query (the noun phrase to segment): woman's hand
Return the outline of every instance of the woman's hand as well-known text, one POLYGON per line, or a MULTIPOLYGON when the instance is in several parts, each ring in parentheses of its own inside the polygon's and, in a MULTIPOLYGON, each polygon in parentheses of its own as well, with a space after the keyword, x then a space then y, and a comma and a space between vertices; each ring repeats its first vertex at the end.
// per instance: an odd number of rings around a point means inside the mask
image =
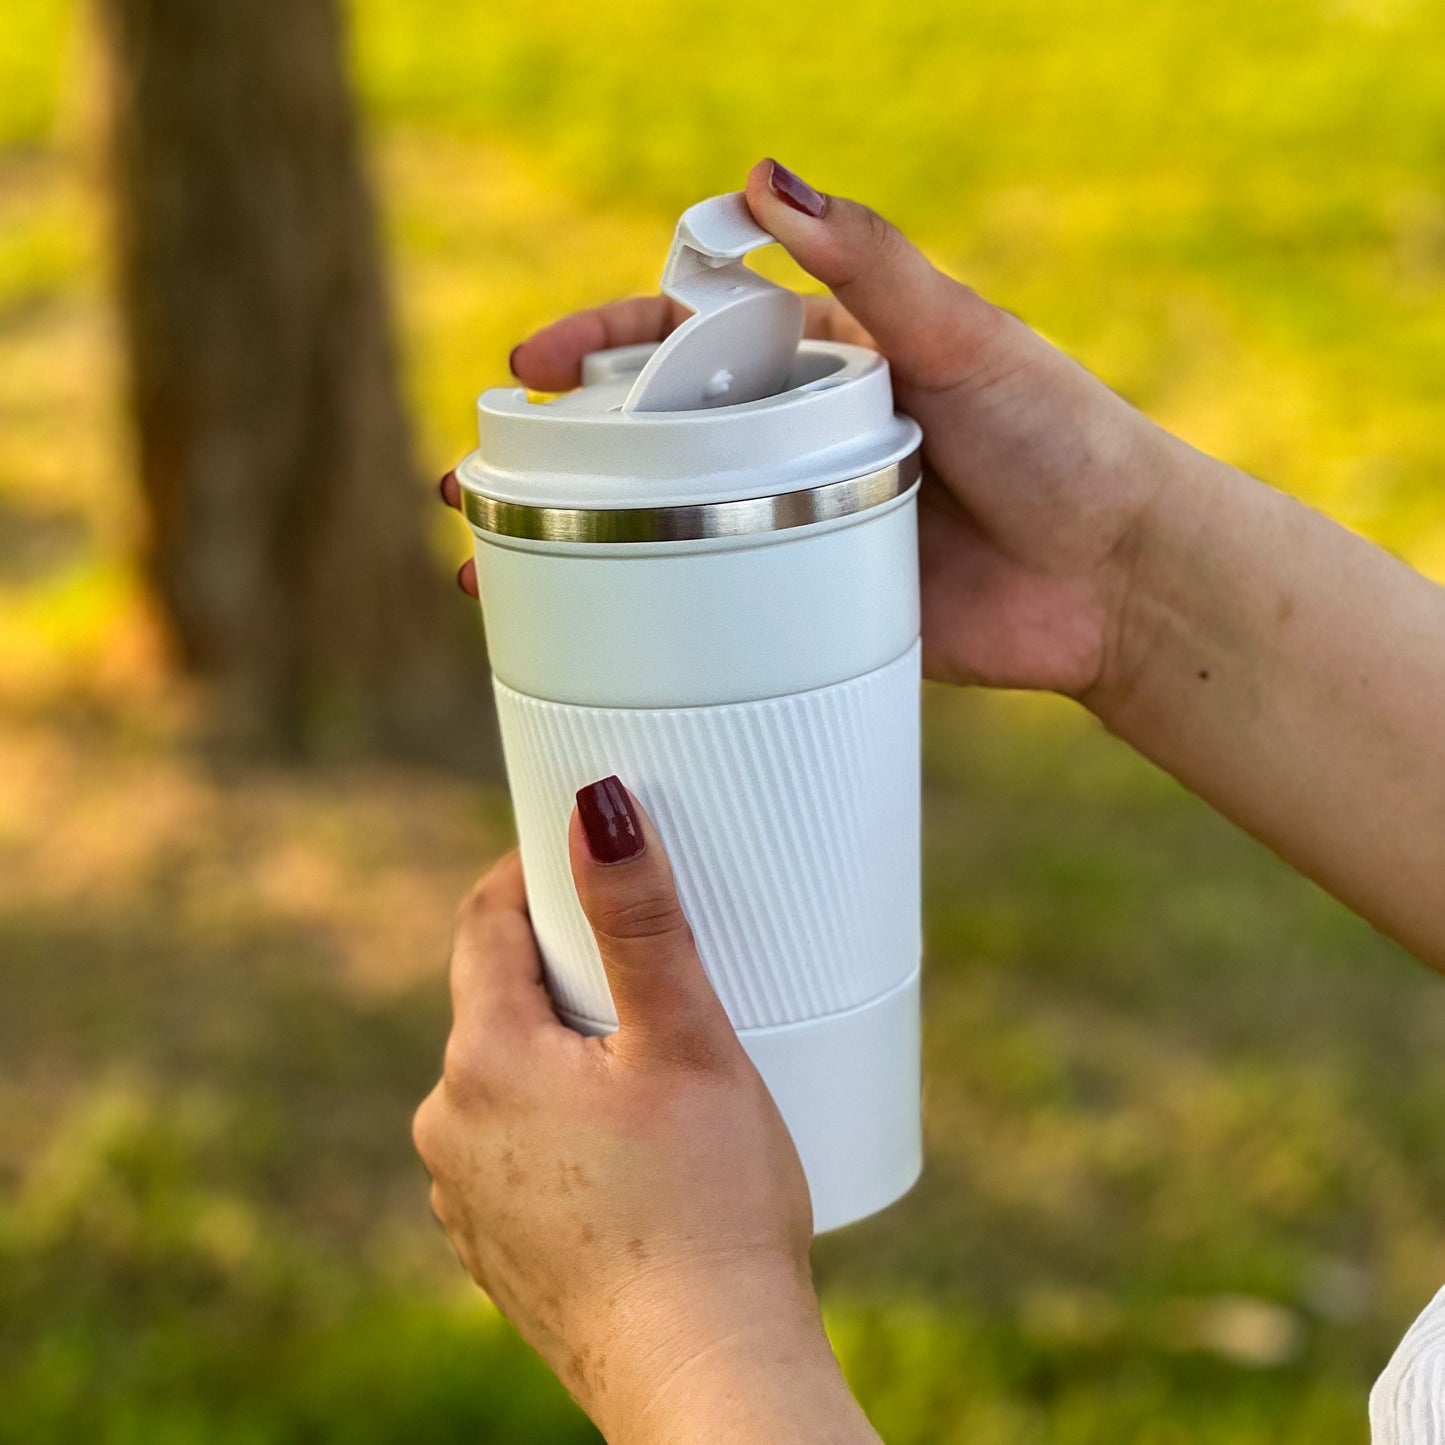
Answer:
POLYGON ((458 916, 451 967, 454 1020, 441 1081, 416 1114, 415 1143, 433 1177, 433 1207, 467 1268, 614 1442, 877 1441, 847 1390, 822 1329, 808 1267, 812 1215, 806 1183, 787 1129, 709 985, 678 902, 664 850, 649 821, 614 777, 583 790, 571 824, 570 852, 579 897, 596 935, 620 1021, 609 1038, 581 1037, 554 1014, 528 919, 519 858, 511 853, 477 884, 458 916))
MULTIPOLYGON (((746 198, 755 217, 833 296, 809 301, 809 334, 877 346, 889 359, 899 406, 922 424, 926 470, 919 502, 924 668, 936 680, 1061 691, 1084 702, 1106 725, 1386 933, 1445 971, 1445 916, 1438 899, 1445 868, 1445 753, 1440 742, 1445 705, 1445 591, 1313 511, 1166 434, 1016 319, 938 271, 893 227, 857 203, 823 196, 769 160, 750 172, 746 198)), ((530 386, 551 391, 576 385, 586 352, 661 338, 683 318, 664 298, 646 298, 575 315, 541 331, 513 352, 513 370, 530 386)), ((451 475, 441 489, 454 506, 461 496, 451 475)), ((475 593, 470 561, 458 579, 475 593)))
MULTIPOLYGON (((808 299, 807 335, 879 348, 889 360, 899 407, 922 424, 926 470, 920 510, 924 670, 938 680, 1054 690, 1081 697, 1108 680, 1117 667, 1117 642, 1141 523, 1179 445, 1021 322, 938 270, 896 229, 859 203, 817 193, 772 161, 761 161, 749 174, 746 199, 755 217, 832 296, 808 299)), ((626 300, 559 320, 513 351, 513 371, 529 387, 556 392, 579 384, 582 357, 602 348, 660 340, 688 314, 664 297, 626 300)), ((460 501, 455 481, 447 478, 442 492, 454 506, 460 501)), ((468 562, 459 580, 475 592, 475 574, 468 562)))

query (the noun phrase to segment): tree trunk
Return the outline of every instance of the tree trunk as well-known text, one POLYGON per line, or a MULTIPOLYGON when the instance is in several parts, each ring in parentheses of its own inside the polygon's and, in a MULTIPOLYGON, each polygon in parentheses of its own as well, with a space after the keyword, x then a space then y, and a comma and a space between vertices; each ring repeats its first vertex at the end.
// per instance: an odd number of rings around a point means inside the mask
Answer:
POLYGON ((226 732, 264 744, 296 748, 337 738, 478 761, 493 748, 484 663, 475 617, 445 585, 428 555, 396 365, 374 212, 362 167, 346 76, 343 25, 335 0, 100 0, 113 77, 110 156, 115 195, 118 274, 148 528, 146 566, 184 667, 214 685, 226 732))

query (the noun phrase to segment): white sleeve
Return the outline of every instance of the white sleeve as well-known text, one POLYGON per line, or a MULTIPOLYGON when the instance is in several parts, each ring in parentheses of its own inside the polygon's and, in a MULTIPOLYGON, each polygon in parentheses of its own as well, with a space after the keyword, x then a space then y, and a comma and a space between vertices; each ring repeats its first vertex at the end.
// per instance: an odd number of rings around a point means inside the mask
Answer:
POLYGON ((1369 1403, 1372 1445, 1445 1445, 1445 1289, 1441 1290, 1410 1328, 1372 1390, 1369 1403))

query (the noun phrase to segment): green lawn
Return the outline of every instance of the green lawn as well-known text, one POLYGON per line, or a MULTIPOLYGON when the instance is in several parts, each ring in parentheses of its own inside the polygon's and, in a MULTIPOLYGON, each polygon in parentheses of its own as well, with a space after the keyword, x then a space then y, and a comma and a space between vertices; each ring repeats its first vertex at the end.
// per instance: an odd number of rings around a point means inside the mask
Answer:
MULTIPOLYGON (((128 561, 134 522, 94 164, 96 44, 70 0, 8 0, 0 31, 0 1022, 0 1441, 137 1445, 591 1440, 585 1421, 458 1272, 429 1216, 406 1121, 436 1066, 446 1010, 441 971, 453 898, 508 835, 505 802, 494 790, 415 770, 335 763, 302 772, 216 765, 196 743, 189 698, 166 677, 128 561)), ((471 393, 500 378, 511 342, 559 309, 652 285, 677 211, 773 152, 820 185, 875 201, 972 282, 1031 320, 1170 427, 1319 504, 1445 578, 1445 12, 1421 0, 914 3, 568 6, 354 0, 357 67, 392 244, 423 466, 438 471, 468 445, 471 393)), ((928 1175, 904 1205, 817 1247, 831 1329, 850 1376, 891 1445, 1334 1445, 1362 1439, 1365 1391, 1404 1326, 1445 1278, 1445 994, 1439 983, 1060 702, 933 692, 927 697, 928 1175)), ((451 519, 435 517, 439 561, 465 551, 451 519)))

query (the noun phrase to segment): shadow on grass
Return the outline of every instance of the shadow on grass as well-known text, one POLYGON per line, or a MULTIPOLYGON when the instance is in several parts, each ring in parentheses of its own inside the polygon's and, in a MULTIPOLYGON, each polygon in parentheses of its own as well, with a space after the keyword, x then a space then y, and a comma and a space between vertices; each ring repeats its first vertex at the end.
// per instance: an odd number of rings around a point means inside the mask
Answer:
POLYGON ((0 1438, 21 1441, 581 1441, 597 1438, 541 1366, 487 1306, 459 1283, 450 1253, 426 1217, 426 1183, 409 1145, 408 1114, 430 1083, 444 1026, 445 1003, 436 986, 416 987, 385 1001, 358 1002, 328 980, 307 940, 259 922, 254 934, 206 951, 149 923, 98 915, 82 922, 40 916, 5 919, 7 1093, 33 1097, 40 1129, 11 1205, 0 1211, 0 1375, 6 1404, 0 1438))
MULTIPOLYGON (((1198 806, 1088 730, 1051 712, 935 695, 930 701, 928 1063, 929 1168, 919 1189, 895 1210, 817 1245, 830 1325, 849 1376, 892 1445, 969 1440, 1339 1442, 1358 1438, 1367 1384, 1410 1314, 1445 1275, 1445 1183, 1431 1129, 1445 1098, 1433 1064, 1444 1042, 1438 984, 1198 806)), ((385 770, 241 771, 218 780, 162 741, 90 734, 85 748, 52 729, 44 745, 9 740, 34 777, 28 851, 11 851, 0 917, 6 1007, 0 1010, 0 1162, 12 1203, 0 1206, 0 1439, 48 1441, 564 1441, 595 1438, 547 1373, 464 1282, 428 1215, 408 1119, 435 1075, 448 1012, 442 973, 446 911, 475 867, 504 842, 494 792, 385 770)))

